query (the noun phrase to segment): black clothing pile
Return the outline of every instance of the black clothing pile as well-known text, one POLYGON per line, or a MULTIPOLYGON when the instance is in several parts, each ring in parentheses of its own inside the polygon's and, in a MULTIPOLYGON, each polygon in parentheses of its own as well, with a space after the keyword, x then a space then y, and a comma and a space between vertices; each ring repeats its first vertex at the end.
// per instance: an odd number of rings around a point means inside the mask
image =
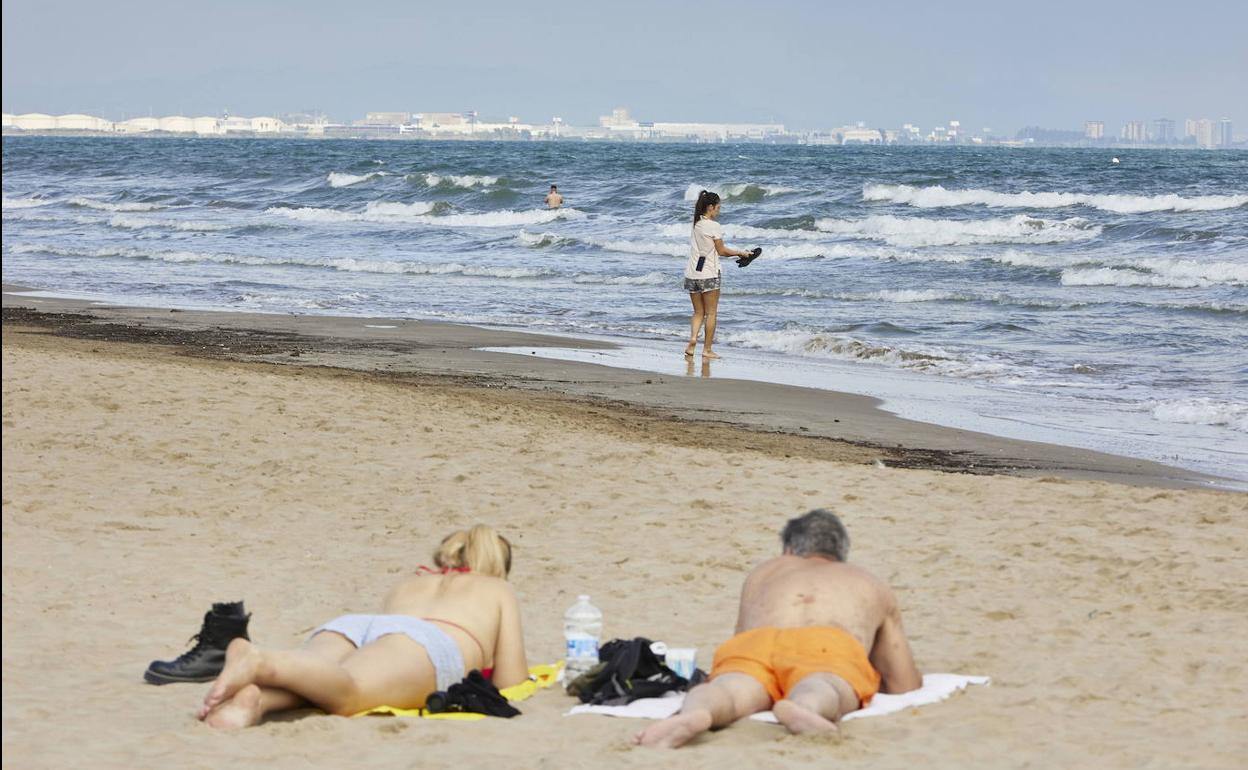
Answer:
POLYGON ((631 640, 616 639, 603 645, 599 652, 599 664, 572 682, 567 691, 576 696, 584 703, 595 705, 625 705, 641 698, 658 697, 670 691, 684 691, 706 677, 703 671, 696 671, 691 681, 680 676, 666 666, 664 659, 651 650, 652 643, 649 639, 638 637, 631 640))
POLYGON ((429 713, 441 713, 454 712, 477 713, 506 718, 510 718, 521 714, 479 670, 472 670, 461 682, 452 685, 445 691, 437 691, 427 697, 425 708, 429 713))

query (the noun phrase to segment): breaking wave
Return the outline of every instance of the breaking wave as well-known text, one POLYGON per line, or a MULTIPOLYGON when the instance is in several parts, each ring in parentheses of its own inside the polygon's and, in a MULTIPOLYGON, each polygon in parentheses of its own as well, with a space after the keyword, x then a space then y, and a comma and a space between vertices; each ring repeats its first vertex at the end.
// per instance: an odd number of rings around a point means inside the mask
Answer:
POLYGON ((136 202, 130 202, 114 203, 80 196, 68 199, 66 203, 72 206, 97 210, 115 212, 143 212, 160 210, 167 207, 160 204, 136 202))
POLYGON ((152 228, 160 228, 186 232, 214 232, 235 229, 243 225, 187 220, 169 220, 118 214, 108 220, 108 225, 115 228, 136 230, 152 228))
POLYGON ((38 207, 47 205, 56 202, 50 199, 34 198, 10 198, 7 196, 3 196, 2 203, 2 208, 6 210, 15 209, 22 209, 38 207))
POLYGON ((1151 411, 1152 417, 1160 422, 1227 426, 1241 432, 1248 432, 1248 404, 1244 403, 1218 401, 1208 398, 1190 398, 1151 402, 1151 411))
POLYGON ((271 207, 264 212, 302 221, 321 223, 366 222, 385 224, 415 224, 435 226, 490 227, 511 227, 547 223, 561 219, 577 219, 585 216, 583 212, 573 209, 513 211, 507 210, 474 214, 437 214, 447 206, 439 203, 417 202, 408 204, 393 202, 376 201, 368 203, 361 212, 312 207, 293 208, 287 207, 271 207))
POLYGON ((615 276, 583 273, 576 275, 573 279, 575 283, 584 284, 625 285, 662 285, 676 282, 680 276, 667 272, 653 271, 643 275, 633 276, 615 276))
POLYGON ((431 173, 420 175, 409 175, 408 179, 421 179, 427 187, 445 187, 469 189, 492 186, 498 183, 500 177, 484 175, 440 175, 431 173))
POLYGON ((1139 213, 1165 211, 1185 212, 1222 210, 1248 206, 1248 194, 1199 196, 1186 198, 1173 194, 1150 196, 1139 195, 1038 192, 1004 193, 981 189, 949 190, 940 185, 924 187, 905 185, 869 184, 864 186, 862 197, 864 201, 885 201, 921 208, 932 208, 977 205, 1000 208, 1059 208, 1083 205, 1115 213, 1139 213))
POLYGON ((354 185, 388 175, 387 172, 381 171, 369 172, 371 173, 357 175, 340 172, 331 172, 327 175, 326 180, 329 185, 334 188, 340 188, 354 185))
POLYGON ((885 215, 868 217, 861 220, 817 219, 814 226, 822 232, 858 238, 877 240, 899 247, 912 248, 1000 243, 1052 244, 1091 240, 1101 234, 1101 228, 1077 217, 1059 221, 1039 219, 1022 215, 1001 219, 971 221, 942 219, 907 218, 885 215))
POLYGON ((719 194, 722 199, 744 202, 757 202, 768 196, 773 196, 799 192, 797 189, 773 185, 747 184, 729 184, 705 186, 694 184, 688 186, 684 194, 684 200, 691 202, 696 202, 700 193, 703 189, 719 194))
POLYGON ((1216 262, 1204 263, 1193 260, 1155 258, 1136 260, 1118 265, 1067 269, 1062 272, 1061 283, 1067 286, 1105 286, 1183 288, 1199 288, 1217 285, 1248 286, 1248 265, 1229 262, 1216 262))

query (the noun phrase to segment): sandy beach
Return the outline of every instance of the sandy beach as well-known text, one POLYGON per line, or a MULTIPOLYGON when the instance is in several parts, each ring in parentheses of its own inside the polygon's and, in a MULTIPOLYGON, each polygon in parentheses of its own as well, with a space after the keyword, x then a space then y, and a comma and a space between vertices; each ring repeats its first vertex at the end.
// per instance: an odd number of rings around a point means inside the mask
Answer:
POLYGON ((539 344, 541 338, 440 325, 354 320, 352 337, 326 319, 96 308, 6 295, 3 346, 3 757, 4 767, 304 766, 722 767, 1242 767, 1248 748, 1248 558, 1248 494, 1199 488, 1209 480, 1157 464, 910 423, 880 411, 872 399, 750 383, 675 378, 474 350, 482 334, 502 344, 539 344), (792 737, 773 725, 745 723, 669 755, 628 745, 640 722, 562 714, 575 702, 553 689, 522 703, 520 718, 459 724, 388 718, 345 719, 305 713, 238 733, 212 731, 193 719, 204 685, 148 686, 141 679, 148 661, 179 654, 212 601, 246 600, 253 639, 264 645, 293 646, 317 624, 344 611, 373 611, 393 580, 423 564, 444 532, 480 521, 495 525, 517 545, 513 581, 522 600, 529 660, 552 663, 561 653, 560 617, 580 592, 604 609, 607 638, 641 635, 699 649, 699 666, 731 634, 741 580, 750 566, 778 551, 778 529, 787 518, 819 505, 841 513, 854 541, 850 557, 893 583, 922 670, 987 675, 994 683, 907 714, 848 723, 838 745, 792 737))

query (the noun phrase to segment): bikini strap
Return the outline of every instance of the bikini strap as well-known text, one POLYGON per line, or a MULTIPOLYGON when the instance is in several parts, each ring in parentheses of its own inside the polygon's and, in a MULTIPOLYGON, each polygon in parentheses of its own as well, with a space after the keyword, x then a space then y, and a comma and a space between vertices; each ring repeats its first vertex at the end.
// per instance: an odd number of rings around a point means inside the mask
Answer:
POLYGON ((478 647, 481 653, 482 664, 486 661, 486 653, 484 648, 480 641, 470 630, 459 624, 449 620, 439 618, 427 617, 420 618, 426 622, 439 623, 459 629, 467 635, 478 647))

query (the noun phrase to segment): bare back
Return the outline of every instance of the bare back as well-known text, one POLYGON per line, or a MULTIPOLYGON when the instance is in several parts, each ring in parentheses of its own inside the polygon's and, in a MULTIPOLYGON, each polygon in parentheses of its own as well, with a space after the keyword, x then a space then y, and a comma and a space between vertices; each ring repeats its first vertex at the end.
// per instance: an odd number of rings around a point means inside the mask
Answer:
POLYGON ((524 680, 528 674, 517 602, 512 586, 502 578, 466 573, 450 573, 413 576, 402 581, 387 595, 383 607, 384 613, 408 615, 434 622, 458 644, 468 670, 494 668, 493 682, 500 687, 512 686, 524 680))
POLYGON ((839 627, 857 639, 868 652, 872 664, 883 677, 883 692, 906 692, 922 685, 903 631, 896 599, 888 585, 864 569, 851 564, 814 556, 803 557, 787 554, 769 560, 756 567, 747 578, 742 590, 736 633, 760 627, 794 628, 816 626, 839 627))

